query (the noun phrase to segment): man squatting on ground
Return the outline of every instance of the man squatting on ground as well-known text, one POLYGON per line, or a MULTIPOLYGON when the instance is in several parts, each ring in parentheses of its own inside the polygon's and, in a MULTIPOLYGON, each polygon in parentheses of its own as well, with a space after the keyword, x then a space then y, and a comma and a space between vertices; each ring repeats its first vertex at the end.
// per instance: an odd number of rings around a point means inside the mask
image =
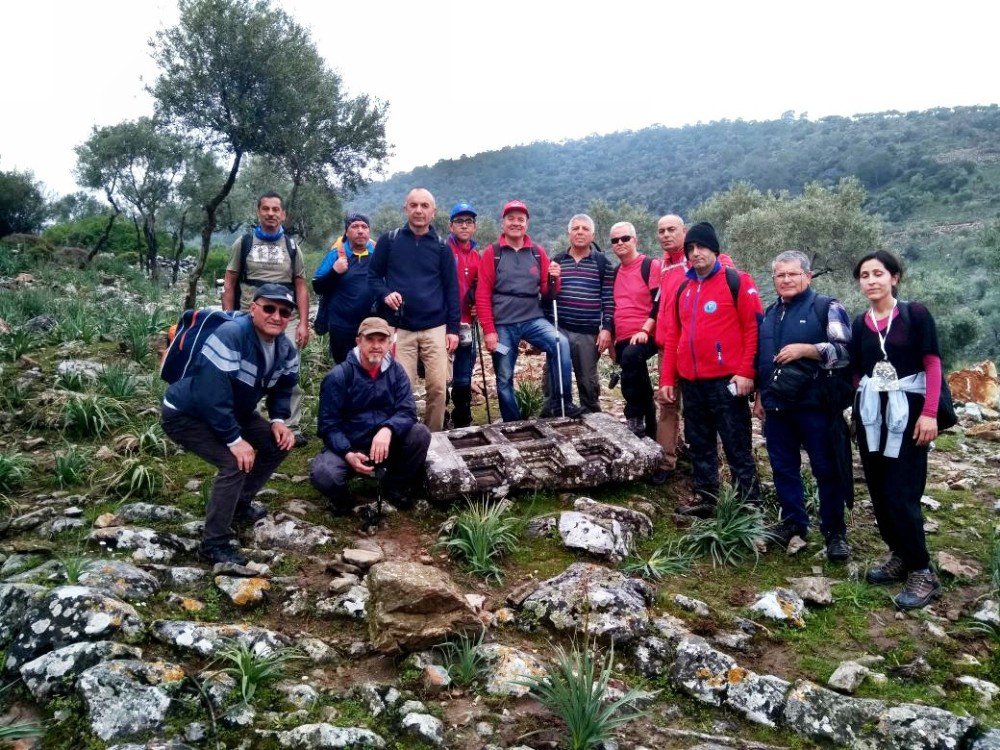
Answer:
POLYGON ((417 380, 418 361, 423 361, 426 387, 424 423, 434 432, 443 429, 449 364, 449 355, 459 346, 460 312, 456 266, 453 253, 438 236, 432 224, 436 209, 434 197, 424 188, 415 188, 408 193, 404 203, 407 224, 379 236, 369 268, 369 284, 377 300, 381 302, 383 316, 397 328, 395 356, 415 387, 417 380))
POLYGON ((562 393, 565 415, 578 417, 583 411, 572 402, 572 374, 568 342, 543 315, 541 298, 558 292, 561 269, 558 264, 551 264, 543 248, 533 242, 527 232, 529 217, 527 205, 518 200, 511 200, 502 209, 502 231, 497 241, 485 249, 480 264, 480 278, 476 293, 476 307, 485 333, 484 340, 488 351, 492 353, 501 413, 503 421, 514 421, 521 418, 513 386, 513 379, 519 342, 523 339, 543 351, 561 364, 561 379, 552 370, 549 386, 556 395, 562 393))
POLYGON ((199 556, 210 562, 246 564, 247 559, 234 548, 235 534, 232 523, 253 523, 267 513, 250 502, 295 445, 295 437, 284 421, 290 414, 291 393, 298 380, 299 353, 283 334, 295 310, 292 292, 278 284, 263 284, 256 289, 248 315, 223 324, 208 338, 194 360, 190 373, 168 387, 163 403, 162 423, 165 433, 176 442, 218 468, 207 509, 199 556), (266 396, 270 424, 257 411, 257 403, 266 396))
MULTIPOLYGON (((293 330, 289 328, 284 332, 289 342, 301 349, 309 343, 309 298, 301 252, 293 251, 294 242, 286 237, 283 225, 286 215, 280 194, 268 191, 258 199, 256 211, 259 224, 251 232, 251 244, 244 263, 242 248, 244 238, 237 239, 232 246, 229 263, 226 270, 222 304, 224 311, 248 310, 258 287, 263 284, 274 283, 284 286, 292 293, 298 317, 293 330), (235 292, 238 288, 241 292, 238 300, 235 292)), ((296 446, 305 445, 306 439, 300 430, 302 407, 302 391, 296 383, 291 398, 291 414, 286 423, 295 435, 296 446)))
POLYGON ((369 317, 360 324, 354 348, 343 363, 336 365, 324 379, 321 388, 317 431, 325 447, 312 463, 310 477, 313 486, 329 500, 331 513, 341 514, 350 510, 353 503, 346 483, 354 473, 371 477, 377 465, 385 465, 386 473, 382 480, 386 498, 395 508, 404 509, 412 505, 409 494, 412 484, 421 478, 431 435, 429 429, 417 422, 415 401, 407 374, 389 352, 392 330, 383 318, 369 317))

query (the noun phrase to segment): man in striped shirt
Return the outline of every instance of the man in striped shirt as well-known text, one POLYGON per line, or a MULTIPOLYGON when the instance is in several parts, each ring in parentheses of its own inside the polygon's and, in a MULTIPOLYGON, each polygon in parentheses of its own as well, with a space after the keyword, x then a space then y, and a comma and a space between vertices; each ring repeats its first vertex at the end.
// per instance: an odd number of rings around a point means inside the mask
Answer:
MULTIPOLYGON (((554 256, 551 261, 561 266, 561 285, 557 296, 559 331, 568 338, 573 371, 575 375, 582 408, 589 413, 600 412, 600 387, 597 370, 597 364, 600 354, 611 346, 614 311, 612 288, 612 275, 607 258, 594 241, 595 227, 592 218, 585 214, 576 214, 570 221, 568 227, 569 249, 554 256)), ((549 392, 544 415, 554 415, 559 413, 558 403, 549 392)))

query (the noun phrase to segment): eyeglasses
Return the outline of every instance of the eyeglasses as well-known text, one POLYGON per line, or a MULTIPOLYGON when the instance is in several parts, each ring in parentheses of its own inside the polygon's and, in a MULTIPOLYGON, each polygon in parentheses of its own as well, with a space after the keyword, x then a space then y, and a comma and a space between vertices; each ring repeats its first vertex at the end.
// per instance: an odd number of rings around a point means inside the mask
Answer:
POLYGON ((799 277, 804 275, 803 272, 785 272, 787 273, 773 274, 772 276, 773 280, 778 281, 790 280, 794 280, 799 277))
POLYGON ((452 220, 452 223, 462 226, 463 225, 475 225, 477 221, 473 218, 457 218, 452 220))
POLYGON ((277 312, 281 318, 288 319, 292 316, 293 310, 286 306, 282 306, 271 304, 262 304, 261 308, 265 315, 271 316, 277 312))
POLYGON ((625 243, 631 241, 634 237, 627 235, 623 236, 610 238, 610 244, 613 245, 621 243, 625 243))

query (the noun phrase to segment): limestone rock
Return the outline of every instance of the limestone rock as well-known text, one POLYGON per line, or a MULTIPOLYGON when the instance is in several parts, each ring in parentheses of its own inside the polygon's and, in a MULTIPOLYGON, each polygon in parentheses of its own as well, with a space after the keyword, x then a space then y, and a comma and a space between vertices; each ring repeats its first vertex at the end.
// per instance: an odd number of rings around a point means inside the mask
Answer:
POLYGON ((652 587, 644 581, 627 577, 620 572, 598 565, 576 562, 560 574, 539 584, 522 602, 519 620, 525 625, 544 624, 560 630, 577 630, 586 626, 588 635, 605 636, 616 642, 631 642, 648 632, 650 625, 648 607, 652 604, 654 595, 652 587))
POLYGON ((264 601, 270 588, 270 581, 259 577, 248 578, 219 575, 214 578, 215 585, 229 597, 233 604, 243 607, 257 604, 264 601))
POLYGON ((478 618, 448 574, 439 569, 417 563, 389 561, 372 566, 366 580, 370 596, 368 615, 370 639, 376 649, 383 652, 410 651, 435 645, 454 633, 478 629, 480 625, 478 618))
POLYGON ((724 704, 737 711, 753 722, 773 727, 780 721, 784 708, 785 698, 791 686, 789 682, 771 675, 759 675, 744 669, 737 668, 729 671, 729 683, 724 704))
POLYGON ((542 661, 531 654, 516 648, 494 643, 481 645, 477 650, 486 663, 485 690, 487 694, 520 697, 528 694, 530 688, 519 683, 527 678, 542 679, 547 673, 542 661))
POLYGON ((152 529, 140 527, 114 526, 93 530, 89 536, 90 540, 98 544, 121 550, 132 550, 132 559, 138 562, 169 562, 176 554, 193 552, 199 544, 193 539, 180 537, 173 534, 158 532, 152 529))
POLYGON ((632 540, 649 537, 653 530, 653 522, 647 514, 627 507, 610 504, 601 503, 586 497, 582 497, 574 500, 574 510, 598 519, 618 521, 625 534, 632 540))
POLYGON ((9 672, 42 654, 75 642, 104 640, 117 635, 127 640, 138 639, 143 629, 142 619, 133 607, 92 588, 81 586, 62 586, 51 591, 26 610, 20 629, 9 650, 6 665, 9 672))
POLYGON ((991 729, 973 740, 968 746, 968 750, 1000 750, 1000 729, 991 729))
POLYGON ((1000 603, 993 599, 987 599, 982 605, 972 616, 976 620, 990 624, 1000 626, 1000 603))
POLYGON ((367 728, 334 726, 326 723, 301 725, 291 730, 275 733, 279 743, 282 747, 294 750, 327 750, 363 748, 385 748, 386 744, 382 737, 367 728))
POLYGON ((88 563, 79 578, 79 583, 108 593, 113 596, 127 600, 144 600, 153 596, 160 590, 160 583, 153 575, 127 562, 115 560, 95 560, 88 563))
POLYGON ((318 703, 319 699, 319 694, 313 686, 297 682, 285 681, 275 684, 275 689, 285 696, 286 701, 292 706, 297 709, 310 709, 318 703))
POLYGON ((444 744, 444 726, 442 721, 430 714, 414 712, 404 714, 400 724, 403 730, 407 733, 426 743, 439 747, 444 744))
POLYGON ((178 521, 186 521, 194 519, 192 515, 174 506, 155 504, 143 502, 136 502, 123 505, 114 513, 119 520, 126 523, 147 522, 178 521))
MULTIPOLYGON (((56 367, 56 376, 60 377, 71 374, 78 375, 83 378, 89 380, 96 380, 104 371, 104 365, 98 362, 91 360, 65 360, 58 363, 56 367)), ((27 323, 24 327, 27 328, 34 322, 43 320, 46 316, 38 316, 27 323)), ((49 330, 43 327, 35 330, 49 330)))
POLYGON ((969 687, 977 693, 980 697, 980 702, 985 706, 989 706, 1000 689, 995 683, 977 678, 967 675, 963 675, 957 678, 958 683, 969 687))
POLYGON ((832 585, 835 581, 823 576, 808 576, 788 579, 792 590, 802 598, 805 602, 823 606, 833 603, 832 585))
POLYGON ((173 695, 179 689, 185 676, 184 671, 178 666, 164 662, 145 662, 137 660, 118 660, 99 664, 84 671, 77 680, 77 690, 83 699, 93 734, 104 740, 132 735, 161 728, 173 695))
POLYGON ((383 561, 385 557, 384 553, 365 549, 345 549, 342 554, 342 559, 348 563, 357 566, 363 570, 367 570, 373 565, 383 561))
POLYGON ((681 594, 676 594, 673 599, 676 604, 686 611, 691 612, 700 617, 709 617, 711 613, 707 604, 703 601, 691 598, 681 594))
POLYGON ((874 749, 885 746, 877 743, 871 738, 871 728, 877 724, 886 706, 880 701, 846 697, 806 681, 798 681, 787 696, 782 719, 799 734, 837 744, 874 749))
POLYGON ((845 661, 838 666, 828 680, 827 684, 829 687, 844 693, 852 694, 856 691, 870 671, 867 667, 852 661, 845 661))
POLYGON ((209 656, 232 639, 253 648, 254 652, 260 654, 267 654, 289 644, 287 638, 280 633, 245 624, 228 624, 216 625, 180 620, 156 620, 151 627, 151 633, 156 640, 185 650, 192 650, 203 656, 209 656))
POLYGON ((23 665, 19 670, 25 685, 35 698, 42 702, 58 694, 69 694, 77 676, 85 670, 102 662, 120 659, 142 659, 142 651, 138 647, 107 641, 75 643, 52 651, 23 665))
POLYGON ((671 666, 676 655, 676 646, 663 639, 656 636, 647 636, 642 638, 635 644, 634 653, 634 662, 638 671, 648 678, 659 677, 671 666))
POLYGON ((701 637, 691 636, 681 640, 677 647, 676 658, 670 671, 670 681, 683 691, 698 700, 716 706, 721 706, 729 685, 731 671, 740 669, 733 658, 711 647, 701 637))
POLYGON ((760 612, 766 616, 776 620, 787 622, 797 627, 804 627, 805 623, 803 619, 805 608, 802 598, 792 590, 778 588, 761 594, 749 609, 760 612))
POLYGON ((956 750, 963 747, 965 739, 976 726, 976 720, 971 717, 960 717, 950 712, 930 706, 911 704, 904 704, 886 709, 879 719, 877 730, 884 739, 886 746, 903 750, 956 750))
POLYGON ((944 551, 939 551, 936 556, 939 569, 944 572, 954 577, 965 579, 974 579, 980 575, 981 570, 973 565, 963 562, 953 555, 944 551))
POLYGON ((316 603, 316 611, 321 614, 354 619, 364 619, 367 611, 367 604, 370 598, 370 591, 365 584, 351 586, 346 592, 338 596, 320 600, 316 603))
POLYGON ((586 514, 573 511, 568 511, 560 514, 558 525, 558 530, 565 546, 574 549, 579 549, 594 555, 619 561, 630 553, 631 546, 619 522, 613 519, 606 520, 594 518, 586 514))
POLYGON ((47 589, 38 585, 23 583, 2 583, 0 587, 0 647, 5 646, 14 636, 23 625, 25 613, 31 609, 35 603, 45 595, 47 589))
POLYGON ((254 540, 259 547, 284 549, 304 553, 314 552, 316 548, 328 545, 333 541, 333 534, 329 528, 312 524, 282 513, 277 513, 273 517, 269 516, 255 524, 253 530, 254 540))
POLYGON ((954 399, 959 401, 975 403, 993 409, 1000 408, 1000 381, 998 377, 996 365, 988 360, 971 367, 951 373, 946 377, 954 399))

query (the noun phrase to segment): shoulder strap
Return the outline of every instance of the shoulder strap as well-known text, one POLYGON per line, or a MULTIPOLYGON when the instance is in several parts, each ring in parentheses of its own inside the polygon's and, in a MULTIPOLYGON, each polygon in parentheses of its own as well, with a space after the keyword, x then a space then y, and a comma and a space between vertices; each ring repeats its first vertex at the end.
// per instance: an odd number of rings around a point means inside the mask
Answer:
POLYGON ((828 311, 831 304, 832 304, 833 298, 829 296, 817 293, 814 299, 814 311, 820 323, 825 325, 826 320, 828 317, 828 311))
POLYGON ((679 301, 683 292, 691 280, 685 276, 678 288, 675 294, 675 314, 679 322, 680 319, 679 308, 679 301))
POLYGON ((728 266, 724 267, 726 278, 734 304, 738 304, 738 300, 741 281, 740 273, 732 267, 728 266))
MULTIPOLYGON (((240 270, 239 275, 241 282, 247 281, 247 259, 252 247, 253 237, 252 233, 245 233, 241 240, 240 270)), ((239 299, 236 299, 237 307, 239 306, 239 299)))
POLYGON ((294 280, 294 272, 297 249, 297 245, 293 239, 287 234, 284 235, 286 249, 289 254, 292 275, 294 280))
POLYGON ((644 256, 642 262, 641 269, 641 274, 645 284, 648 288, 648 285, 651 273, 652 258, 648 256, 644 256))

